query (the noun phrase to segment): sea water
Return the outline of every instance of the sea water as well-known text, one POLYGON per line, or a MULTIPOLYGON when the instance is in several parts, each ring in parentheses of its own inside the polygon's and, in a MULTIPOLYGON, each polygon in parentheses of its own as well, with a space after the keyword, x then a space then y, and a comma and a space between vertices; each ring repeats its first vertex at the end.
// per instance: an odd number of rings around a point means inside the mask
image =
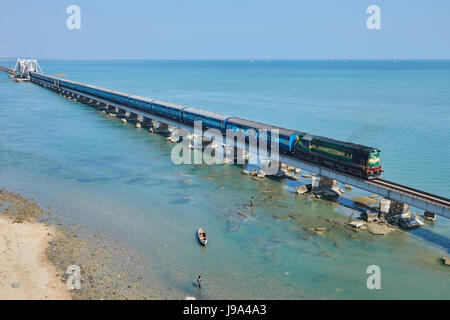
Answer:
MULTIPOLYGON (((4 72, 0 76, 0 186, 33 197, 44 206, 51 206, 64 224, 76 220, 88 233, 104 232, 136 251, 143 257, 144 282, 150 286, 153 278, 161 281, 181 295, 191 295, 202 299, 217 298, 319 299, 450 298, 450 272, 439 259, 450 254, 450 223, 440 216, 435 223, 410 232, 397 231, 382 237, 365 232, 356 233, 345 227, 354 210, 330 202, 295 196, 295 185, 311 182, 306 177, 297 182, 278 180, 257 181, 241 174, 242 168, 234 165, 174 165, 171 160, 172 145, 163 137, 107 117, 89 106, 65 98, 31 83, 13 83, 4 72), (381 290, 367 288, 367 267, 378 265, 381 271, 381 290), (194 236, 199 226, 208 232, 209 242, 206 248, 200 247, 194 236), (327 230, 319 236, 304 229, 324 226, 327 230), (201 291, 192 284, 200 273, 204 279, 201 291), (248 208, 251 196, 255 196, 255 207, 248 208)), ((223 61, 43 61, 39 63, 46 74, 64 73, 68 79, 298 130, 380 148, 385 180, 386 179, 450 198, 450 61, 223 61)), ((343 196, 349 199, 364 193, 354 189, 343 196)), ((3 61, 2 65, 13 65, 12 61, 3 61)))

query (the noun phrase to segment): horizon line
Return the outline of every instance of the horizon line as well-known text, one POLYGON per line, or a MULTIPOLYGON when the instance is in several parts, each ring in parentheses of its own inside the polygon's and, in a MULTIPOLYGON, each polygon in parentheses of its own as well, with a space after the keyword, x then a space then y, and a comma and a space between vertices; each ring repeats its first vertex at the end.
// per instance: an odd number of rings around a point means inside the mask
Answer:
POLYGON ((0 61, 23 59, 55 60, 64 61, 88 61, 86 60, 95 61, 95 60, 102 61, 254 61, 252 62, 259 61, 450 61, 450 58, 57 58, 35 57, 20 57, 0 57, 0 61))

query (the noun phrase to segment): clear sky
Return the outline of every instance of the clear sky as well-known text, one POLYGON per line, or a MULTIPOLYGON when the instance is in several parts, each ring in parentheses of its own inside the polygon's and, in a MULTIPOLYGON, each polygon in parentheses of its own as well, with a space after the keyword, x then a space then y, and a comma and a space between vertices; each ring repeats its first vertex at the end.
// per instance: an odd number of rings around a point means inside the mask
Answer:
POLYGON ((450 0, 275 0, 151 0, 143 1, 69 0, 2 0, 0 7, 0 57, 28 57, 60 59, 256 59, 422 59, 450 59, 450 0), (71 3, 81 7, 81 30, 69 30, 66 26, 67 15, 66 10, 71 3), (381 8, 381 30, 370 30, 366 27, 367 7, 374 4, 381 8))

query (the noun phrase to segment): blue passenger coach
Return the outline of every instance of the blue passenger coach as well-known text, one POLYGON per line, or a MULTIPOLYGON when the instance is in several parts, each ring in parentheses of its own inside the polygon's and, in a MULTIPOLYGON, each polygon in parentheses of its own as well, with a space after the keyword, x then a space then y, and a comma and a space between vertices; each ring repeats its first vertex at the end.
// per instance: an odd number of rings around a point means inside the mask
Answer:
POLYGON ((202 128, 210 128, 219 129, 223 133, 225 133, 226 127, 226 120, 231 117, 225 115, 213 112, 202 110, 196 108, 190 107, 186 107, 183 111, 183 122, 187 124, 194 125, 194 121, 202 121, 202 128))
POLYGON ((153 113, 170 118, 179 121, 183 120, 182 119, 182 112, 185 107, 183 106, 158 100, 153 100, 152 103, 152 109, 153 113))
POLYGON ((152 109, 152 103, 153 99, 151 99, 144 97, 134 95, 130 95, 129 98, 129 105, 136 108, 146 112, 153 112, 152 109))
POLYGON ((242 134, 243 136, 248 137, 254 134, 255 136, 263 141, 267 142, 267 146, 270 147, 275 143, 279 144, 279 150, 284 153, 292 152, 294 148, 295 143, 297 139, 297 135, 296 131, 291 130, 277 127, 257 122, 234 117, 232 117, 226 120, 226 128, 234 131, 238 134, 242 134), (273 130, 278 130, 278 137, 272 135, 273 130))

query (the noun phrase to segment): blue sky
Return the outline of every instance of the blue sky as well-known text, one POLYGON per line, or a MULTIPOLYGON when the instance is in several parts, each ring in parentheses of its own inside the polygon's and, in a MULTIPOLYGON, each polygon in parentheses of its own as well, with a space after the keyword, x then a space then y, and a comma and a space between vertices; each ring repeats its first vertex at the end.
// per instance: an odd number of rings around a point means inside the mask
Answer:
POLYGON ((41 1, 21 0, 2 0, 0 7, 0 57, 28 57, 61 59, 300 59, 450 59, 450 0, 339 0, 271 0, 189 0, 112 1, 96 0, 45 0, 41 1), (70 30, 66 28, 66 7, 76 3, 81 9, 81 30, 70 30), (368 30, 366 26, 366 8, 373 3, 381 8, 381 30, 368 30))

